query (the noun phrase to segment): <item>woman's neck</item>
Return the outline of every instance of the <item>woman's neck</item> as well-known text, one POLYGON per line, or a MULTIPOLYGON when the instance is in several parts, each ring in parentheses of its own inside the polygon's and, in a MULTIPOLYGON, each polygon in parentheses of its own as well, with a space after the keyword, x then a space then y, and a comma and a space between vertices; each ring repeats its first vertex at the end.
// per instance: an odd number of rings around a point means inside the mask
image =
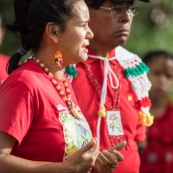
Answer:
POLYGON ((60 70, 55 72, 50 72, 59 79, 62 80, 63 77, 65 72, 65 68, 64 68, 60 70))
POLYGON ((54 54, 48 53, 44 53, 38 54, 40 53, 35 53, 34 56, 42 62, 50 71, 54 76, 61 80, 62 80, 63 76, 64 76, 65 68, 61 69, 58 69, 58 67, 56 63, 55 64, 54 54))

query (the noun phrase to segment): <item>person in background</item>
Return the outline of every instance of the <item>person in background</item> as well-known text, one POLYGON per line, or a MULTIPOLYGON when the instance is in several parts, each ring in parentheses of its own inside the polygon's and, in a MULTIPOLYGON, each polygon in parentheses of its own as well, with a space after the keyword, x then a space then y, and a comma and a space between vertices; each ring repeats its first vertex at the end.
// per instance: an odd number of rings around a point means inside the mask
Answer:
POLYGON ((116 150, 124 147, 125 143, 122 143, 99 153, 99 145, 97 139, 92 136, 89 126, 79 107, 75 97, 70 83, 64 75, 64 70, 66 66, 86 60, 88 58, 86 46, 89 44, 89 40, 93 38, 93 34, 88 26, 89 14, 87 6, 83 0, 14 0, 15 22, 8 26, 8 30, 20 33, 22 46, 17 51, 10 59, 8 69, 9 76, 3 83, 0 88, 0 173, 89 173, 90 171, 96 173, 111 173, 115 168, 119 161, 123 160, 123 155, 116 150), (32 49, 32 58, 27 60, 24 64, 19 65, 20 58, 32 49))
MULTIPOLYGON (((114 171, 114 173, 138 173, 139 171, 140 161, 137 143, 140 143, 146 139, 146 126, 152 125, 153 118, 150 114, 149 110, 150 106, 150 100, 148 97, 148 92, 151 86, 151 84, 147 77, 148 68, 141 60, 138 56, 120 46, 125 44, 129 36, 132 22, 134 17, 139 11, 139 7, 135 6, 135 2, 131 0, 85 0, 89 8, 90 18, 89 25, 94 34, 94 38, 90 41, 87 61, 76 64, 77 72, 78 73, 77 77, 72 79, 72 85, 79 104, 84 113, 93 133, 93 136, 97 136, 99 141, 101 150, 115 145, 122 141, 127 141, 127 145, 120 151, 124 156, 124 159, 114 171)), ((148 2, 147 0, 142 1, 148 2)))
POLYGON ((154 123, 151 127, 148 128, 147 133, 148 144, 146 149, 140 154, 141 159, 141 163, 140 172, 143 173, 172 173, 173 169, 173 127, 172 129, 173 121, 173 104, 172 100, 173 80, 173 55, 165 51, 152 51, 147 54, 143 57, 143 61, 150 67, 150 71, 148 76, 152 84, 152 86, 149 95, 151 99, 152 104, 151 111, 155 118, 154 123))
MULTIPOLYGON (((6 68, 9 58, 9 57, 5 55, 0 53, 0 86, 4 80, 8 77, 7 68, 6 68)), ((4 38, 5 30, 3 24, 2 17, 0 14, 0 47, 2 43, 4 38)))

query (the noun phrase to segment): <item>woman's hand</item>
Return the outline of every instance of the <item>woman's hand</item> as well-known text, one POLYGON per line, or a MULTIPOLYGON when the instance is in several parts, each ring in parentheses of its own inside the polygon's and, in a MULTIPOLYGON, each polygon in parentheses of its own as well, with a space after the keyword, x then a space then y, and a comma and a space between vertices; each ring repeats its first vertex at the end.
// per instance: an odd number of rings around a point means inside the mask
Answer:
POLYGON ((99 145, 97 139, 92 139, 92 141, 90 142, 84 147, 80 149, 69 157, 64 163, 67 167, 71 167, 75 173, 86 173, 90 172, 93 167, 95 164, 96 159, 98 158, 99 152, 99 145))
POLYGON ((118 166, 118 162, 123 161, 124 157, 121 153, 116 150, 120 150, 126 145, 126 141, 124 141, 120 143, 115 146, 112 147, 107 149, 108 150, 103 150, 103 151, 99 153, 98 158, 97 158, 95 166, 93 167, 93 171, 91 172, 98 173, 112 173, 117 166, 118 166))
POLYGON ((107 151, 103 151, 99 153, 99 145, 97 139, 94 139, 90 142, 84 147, 80 149, 69 157, 66 161, 62 162, 52 162, 34 161, 21 158, 11 155, 10 154, 13 147, 16 142, 16 140, 11 136, 5 133, 0 131, 0 164, 1 172, 4 173, 24 173, 22 172, 29 173, 35 172, 40 173, 64 173, 68 172, 77 173, 87 173, 91 171, 94 166, 95 173, 110 173, 114 170, 113 166, 117 166, 117 163, 122 160, 123 160, 123 156, 118 152, 115 150, 121 149, 121 145, 118 145, 114 147, 107 149, 107 151))
POLYGON ((99 145, 96 139, 94 139, 90 142, 84 147, 80 149, 69 157, 66 161, 62 162, 52 162, 34 161, 28 160, 11 155, 10 154, 12 149, 16 142, 16 140, 11 136, 6 133, 0 131, 0 172, 3 173, 36 173, 34 172, 41 173, 65 173, 69 172, 74 173, 87 173, 91 170, 94 165, 99 153, 99 145))

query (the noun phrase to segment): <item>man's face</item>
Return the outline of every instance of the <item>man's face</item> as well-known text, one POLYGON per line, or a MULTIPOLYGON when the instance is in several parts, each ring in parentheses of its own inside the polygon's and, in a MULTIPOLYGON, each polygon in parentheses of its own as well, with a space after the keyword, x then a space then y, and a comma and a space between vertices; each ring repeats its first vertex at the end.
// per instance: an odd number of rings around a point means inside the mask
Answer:
MULTIPOLYGON (((132 22, 133 18, 133 15, 129 15, 128 12, 124 12, 120 15, 118 16, 114 16, 112 12, 104 9, 100 8, 96 10, 91 8, 89 9, 90 13, 90 18, 89 25, 94 34, 94 38, 90 41, 90 46, 91 50, 101 55, 102 54, 99 50, 107 51, 108 52, 115 47, 125 44, 129 36, 132 22)), ((116 5, 116 7, 129 8, 131 5, 127 3, 118 4, 114 4, 110 1, 106 1, 106 2, 102 4, 102 7, 112 7, 116 5)))

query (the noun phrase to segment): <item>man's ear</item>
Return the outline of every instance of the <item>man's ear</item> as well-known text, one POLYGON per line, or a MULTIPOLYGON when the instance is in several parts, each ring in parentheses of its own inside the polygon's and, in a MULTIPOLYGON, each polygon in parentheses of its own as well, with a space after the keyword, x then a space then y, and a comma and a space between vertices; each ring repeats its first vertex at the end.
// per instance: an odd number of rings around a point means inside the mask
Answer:
POLYGON ((60 32, 60 31, 59 27, 55 24, 51 22, 47 24, 46 27, 46 32, 52 40, 53 41, 56 43, 58 43, 58 36, 60 32))

